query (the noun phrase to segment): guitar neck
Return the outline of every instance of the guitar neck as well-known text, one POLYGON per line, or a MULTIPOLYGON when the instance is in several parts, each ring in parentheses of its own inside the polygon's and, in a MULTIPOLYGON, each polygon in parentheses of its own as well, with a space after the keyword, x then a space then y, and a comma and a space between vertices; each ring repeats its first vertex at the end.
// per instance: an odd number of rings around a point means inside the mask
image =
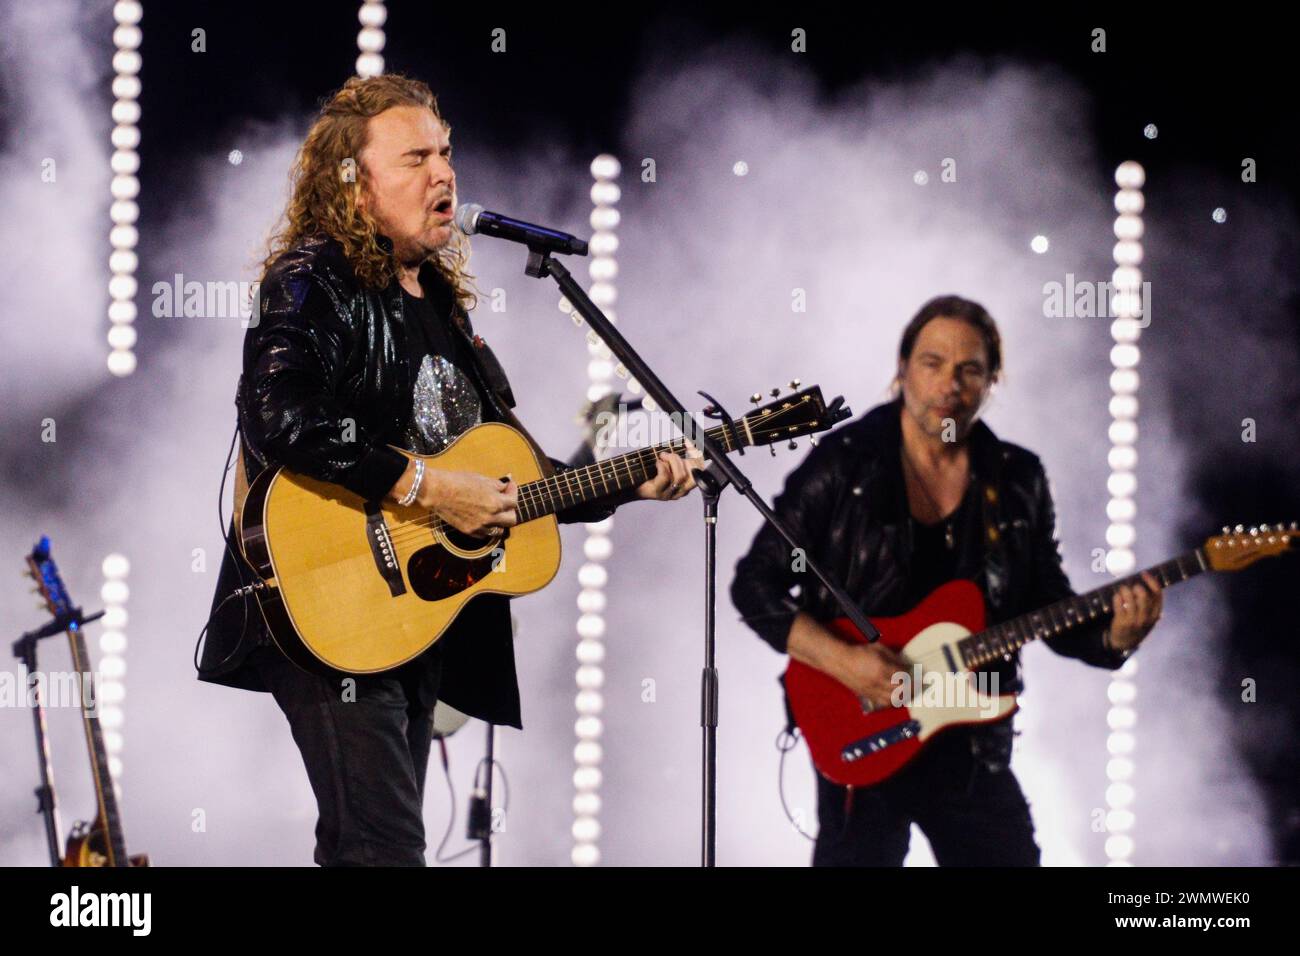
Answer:
MULTIPOLYGON (((986 629, 959 642, 960 651, 968 667, 979 667, 1012 653, 1034 640, 1054 637, 1072 628, 1107 618, 1113 613, 1114 598, 1120 587, 1142 583, 1142 573, 1123 578, 1084 594, 1070 596, 1040 609, 986 629)), ((1165 588, 1182 582, 1209 569, 1209 564, 1199 548, 1146 570, 1165 588)))
MULTIPOLYGON (((126 851, 122 825, 99 719, 92 716, 85 704, 87 698, 83 690, 83 719, 99 813, 104 828, 106 849, 109 859, 108 866, 130 866, 126 851)), ((83 634, 79 626, 75 624, 68 631, 74 672, 80 675, 82 680, 90 683, 94 691, 94 677, 83 634)), ((97 692, 92 699, 99 704, 97 692)))
MULTIPOLYGON (((657 470, 657 458, 660 452, 686 453, 685 438, 646 447, 631 453, 597 462, 587 466, 566 470, 550 477, 526 483, 518 488, 518 511, 520 523, 565 510, 596 499, 634 488, 654 476, 657 470)), ((729 453, 744 445, 753 443, 745 440, 742 421, 734 425, 724 424, 706 430, 705 434, 729 453)))

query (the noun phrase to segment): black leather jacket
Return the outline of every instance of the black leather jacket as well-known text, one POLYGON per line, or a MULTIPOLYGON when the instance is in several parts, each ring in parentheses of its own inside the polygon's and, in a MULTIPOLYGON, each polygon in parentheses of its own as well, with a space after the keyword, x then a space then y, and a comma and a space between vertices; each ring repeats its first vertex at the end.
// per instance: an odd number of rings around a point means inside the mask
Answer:
MULTIPOLYGON (((901 463, 901 399, 878 406, 821 441, 788 477, 773 509, 819 565, 855 599, 868 616, 894 616, 906 612, 906 573, 911 561, 911 526, 901 463)), ((1054 508, 1045 472, 1038 457, 1020 446, 999 440, 983 422, 977 422, 970 436, 972 492, 978 496, 977 507, 967 509, 969 526, 961 529, 957 576, 973 580, 985 594, 989 624, 1001 622, 1074 593, 1066 576, 1055 535, 1054 508)), ((827 591, 811 573, 794 571, 789 545, 765 524, 737 566, 730 594, 743 619, 776 650, 785 653, 788 633, 797 611, 804 610, 819 621, 843 616, 827 591), (799 586, 798 598, 789 592, 799 586)), ((1112 670, 1123 664, 1123 657, 1102 644, 1105 619, 1046 640, 1052 651, 1112 670)), ((1023 690, 1018 655, 997 667, 1001 693, 1023 690)))
MULTIPOLYGON (((311 240, 279 257, 260 286, 261 312, 246 334, 236 404, 249 482, 265 466, 280 465, 316 479, 336 483, 369 500, 382 500, 404 471, 407 459, 387 444, 398 444, 411 412, 412 393, 400 286, 395 280, 381 291, 360 284, 336 240, 311 240)), ((440 698, 470 715, 519 728, 521 723, 508 603, 501 595, 483 595, 471 602, 438 644, 444 660, 440 698)), ((268 643, 260 613, 251 598, 233 600, 211 618, 199 676, 203 680, 259 691, 268 690, 246 659, 256 646, 268 643)), ((457 306, 452 321, 474 361, 468 371, 482 398, 484 420, 504 421, 527 433, 513 414, 514 398, 502 367, 482 338, 474 334, 467 314, 457 306)), ((242 583, 254 581, 253 572, 239 554, 232 524, 213 602, 213 610, 242 583)), ((560 513, 560 522, 599 521, 634 495, 626 494, 560 513)), ((419 275, 427 290, 440 279, 428 264, 419 275)), ((391 251, 391 241, 381 236, 380 243, 391 251)), ((550 458, 557 471, 567 466, 550 458)))

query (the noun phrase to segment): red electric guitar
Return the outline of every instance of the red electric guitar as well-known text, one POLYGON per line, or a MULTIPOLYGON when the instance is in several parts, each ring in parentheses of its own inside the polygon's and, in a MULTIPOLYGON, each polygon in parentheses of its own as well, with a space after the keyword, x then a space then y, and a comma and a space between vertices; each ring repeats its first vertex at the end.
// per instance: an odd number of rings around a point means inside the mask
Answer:
MULTIPOLYGON (((791 708, 818 771, 839 785, 868 786, 888 778, 912 760, 936 733, 955 725, 1006 720, 1018 707, 1014 694, 993 695, 974 672, 1038 638, 1048 638, 1111 613, 1114 594, 1121 585, 1141 583, 1141 575, 1134 575, 986 629, 983 594, 971 580, 956 580, 940 586, 911 611, 898 617, 869 619, 881 633, 881 643, 898 651, 909 664, 908 681, 898 687, 911 692, 904 706, 875 707, 826 673, 791 659, 784 678, 791 708)), ((1237 571, 1262 558, 1293 550, 1300 537, 1297 522, 1287 527, 1265 525, 1245 531, 1241 526, 1210 538, 1199 548, 1147 570, 1164 588, 1205 571, 1237 571)), ((861 643, 865 640, 847 618, 837 618, 826 625, 848 641, 861 643)))

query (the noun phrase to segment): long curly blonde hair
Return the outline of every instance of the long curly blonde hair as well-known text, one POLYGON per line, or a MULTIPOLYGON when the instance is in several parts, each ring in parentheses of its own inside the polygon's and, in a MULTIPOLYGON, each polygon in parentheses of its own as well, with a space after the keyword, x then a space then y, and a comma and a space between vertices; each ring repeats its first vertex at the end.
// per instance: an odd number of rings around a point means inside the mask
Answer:
MULTIPOLYGON (((439 112, 435 96, 425 83, 395 73, 364 78, 354 76, 325 100, 297 154, 290 174, 291 196, 283 216, 268 241, 268 251, 261 265, 262 279, 278 257, 307 239, 330 236, 340 243, 358 278, 369 287, 383 288, 396 277, 396 261, 378 242, 375 220, 357 204, 367 179, 358 158, 368 142, 368 119, 396 106, 415 106, 428 108, 451 131, 439 112)), ((451 242, 429 261, 453 290, 458 303, 468 311, 477 304, 472 275, 468 271, 469 246, 467 237, 453 229, 451 242)))

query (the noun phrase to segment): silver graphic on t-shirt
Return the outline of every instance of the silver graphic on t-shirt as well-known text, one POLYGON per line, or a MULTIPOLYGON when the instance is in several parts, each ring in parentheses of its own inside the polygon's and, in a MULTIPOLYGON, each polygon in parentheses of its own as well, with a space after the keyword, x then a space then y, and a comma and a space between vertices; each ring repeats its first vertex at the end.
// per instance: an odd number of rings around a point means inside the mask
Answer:
POLYGON ((442 450, 463 432, 481 422, 481 406, 479 397, 468 377, 444 356, 425 355, 413 389, 413 411, 411 424, 407 430, 408 447, 418 454, 433 454, 442 450))

